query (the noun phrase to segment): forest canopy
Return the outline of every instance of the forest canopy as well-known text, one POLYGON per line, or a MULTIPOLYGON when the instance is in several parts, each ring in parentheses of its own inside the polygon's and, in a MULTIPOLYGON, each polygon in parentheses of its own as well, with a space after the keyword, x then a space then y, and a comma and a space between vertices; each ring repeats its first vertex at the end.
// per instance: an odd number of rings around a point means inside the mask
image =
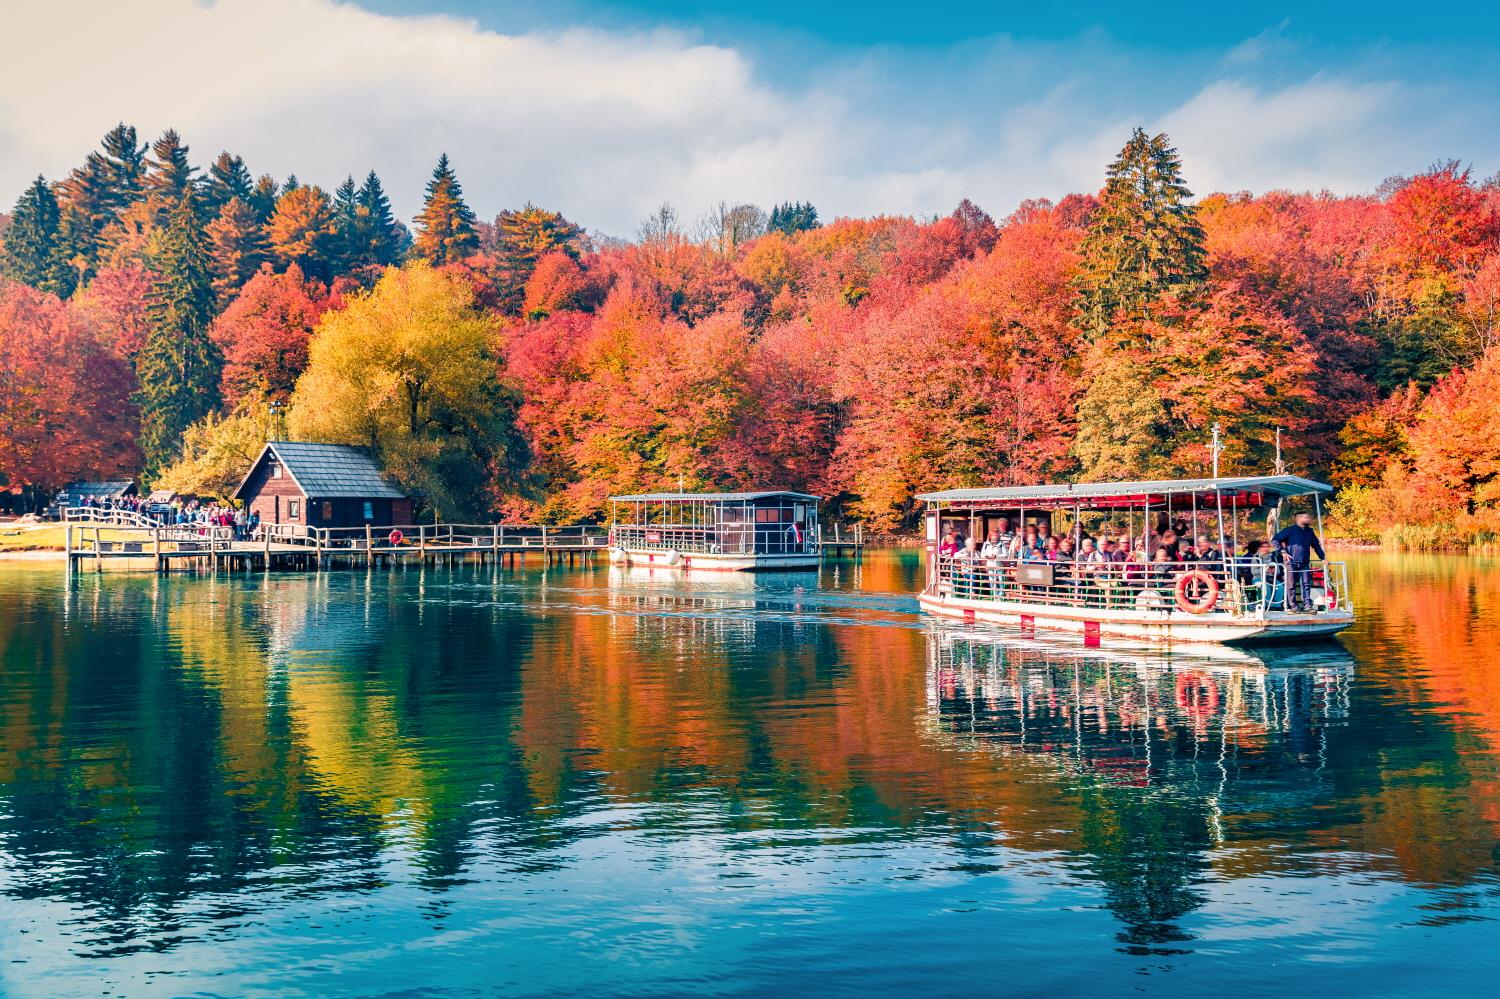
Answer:
POLYGON ((1500 406, 1493 388, 1500 357, 1500 186, 1448 161, 1365 194, 1194 192, 1168 136, 1134 131, 1092 192, 1025 202, 996 218, 966 199, 943 217, 828 218, 795 193, 767 209, 726 200, 689 219, 663 204, 629 241, 603 238, 557 212, 525 202, 484 221, 466 202, 457 164, 440 154, 411 228, 399 221, 375 172, 324 186, 255 174, 229 151, 200 169, 175 131, 147 143, 121 123, 67 177, 35 179, 0 225, 0 483, 34 500, 71 479, 123 474, 216 496, 279 406, 300 438, 364 444, 436 515, 568 521, 598 516, 609 493, 664 488, 788 487, 827 496, 836 513, 886 531, 911 526, 918 491, 955 486, 1203 474, 1213 424, 1223 429, 1225 472, 1268 472, 1280 453, 1288 468, 1334 481, 1341 529, 1356 536, 1474 542, 1500 533, 1500 406))

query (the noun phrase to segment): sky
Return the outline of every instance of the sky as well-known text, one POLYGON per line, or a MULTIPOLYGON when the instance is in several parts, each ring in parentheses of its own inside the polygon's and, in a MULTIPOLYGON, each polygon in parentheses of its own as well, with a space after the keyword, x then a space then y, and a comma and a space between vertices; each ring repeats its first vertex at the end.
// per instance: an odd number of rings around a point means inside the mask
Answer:
POLYGON ((145 138, 176 127, 203 165, 224 148, 242 154, 251 170, 325 186, 376 169, 402 217, 414 215, 437 154, 447 152, 480 217, 529 202, 560 211, 591 230, 626 237, 663 201, 691 221, 717 203, 813 201, 822 217, 945 214, 966 196, 1001 218, 1024 199, 1098 190, 1110 158, 1137 125, 1172 136, 1193 191, 1294 189, 1358 193, 1441 160, 1459 159, 1484 178, 1500 170, 1500 4, 1461 10, 1379 2, 1186 5, 1109 3, 911 3, 767 0, 742 6, 689 0, 361 0, 69 0, 65 22, 56 4, 7 0, 0 8, 0 37, 10 38, 0 68, 0 201, 9 204, 38 172, 54 180, 78 163, 116 121, 135 123, 145 138))

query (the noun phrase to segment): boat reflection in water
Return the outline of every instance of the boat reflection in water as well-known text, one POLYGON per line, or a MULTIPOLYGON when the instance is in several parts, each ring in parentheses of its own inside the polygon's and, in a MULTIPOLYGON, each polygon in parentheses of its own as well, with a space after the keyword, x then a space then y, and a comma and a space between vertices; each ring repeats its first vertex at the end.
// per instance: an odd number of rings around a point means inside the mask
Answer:
POLYGON ((1192 938, 1178 922, 1207 901, 1202 887, 1227 863, 1220 850, 1241 847, 1268 814, 1325 805, 1336 798, 1335 773, 1328 765, 1328 729, 1343 726, 1349 716, 1354 659, 1339 644, 1253 652, 1223 647, 1189 655, 1086 648, 980 630, 937 626, 928 635, 927 722, 931 736, 953 750, 996 755, 1013 774, 1028 761, 1044 765, 1037 777, 1079 809, 1077 856, 1084 875, 1101 882, 1110 906, 1125 924, 1119 938, 1132 952, 1161 954, 1192 938))

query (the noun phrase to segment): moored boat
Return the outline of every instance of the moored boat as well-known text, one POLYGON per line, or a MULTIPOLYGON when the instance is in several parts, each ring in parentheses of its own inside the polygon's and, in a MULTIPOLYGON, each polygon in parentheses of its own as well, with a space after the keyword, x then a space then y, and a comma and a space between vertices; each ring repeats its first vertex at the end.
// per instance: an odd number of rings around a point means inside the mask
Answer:
POLYGON ((1355 620, 1343 561, 1293 559, 1280 552, 1247 553, 1239 541, 1274 533, 1288 500, 1309 501, 1321 535, 1321 497, 1332 491, 1328 485, 1290 474, 1252 477, 1052 485, 932 492, 918 497, 926 503, 927 578, 919 602, 925 611, 946 617, 1018 627, 1027 631, 1049 630, 1078 633, 1089 643, 1110 639, 1151 644, 1295 641, 1334 635, 1355 620), (1028 545, 1026 531, 1054 539, 1050 549, 1028 545))
POLYGON ((692 570, 756 571, 816 568, 820 562, 818 497, 796 492, 771 490, 751 492, 711 493, 654 493, 611 497, 610 558, 616 564, 692 570))

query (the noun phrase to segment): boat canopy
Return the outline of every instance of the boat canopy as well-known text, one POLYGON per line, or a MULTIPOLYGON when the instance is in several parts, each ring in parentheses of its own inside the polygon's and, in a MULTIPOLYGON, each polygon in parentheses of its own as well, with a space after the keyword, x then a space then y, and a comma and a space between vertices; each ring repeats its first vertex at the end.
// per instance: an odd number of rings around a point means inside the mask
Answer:
POLYGON ((1244 477, 1059 484, 990 488, 962 488, 919 494, 917 498, 936 507, 960 507, 966 509, 1002 509, 1023 506, 1037 509, 1083 507, 1096 510, 1164 504, 1168 496, 1199 500, 1206 507, 1217 501, 1234 501, 1239 507, 1270 505, 1285 497, 1332 493, 1332 486, 1295 475, 1272 475, 1244 477))
POLYGON ((797 492, 778 490, 766 491, 707 493, 673 492, 610 496, 610 501, 623 502, 742 502, 782 497, 812 502, 818 501, 820 497, 797 492))

